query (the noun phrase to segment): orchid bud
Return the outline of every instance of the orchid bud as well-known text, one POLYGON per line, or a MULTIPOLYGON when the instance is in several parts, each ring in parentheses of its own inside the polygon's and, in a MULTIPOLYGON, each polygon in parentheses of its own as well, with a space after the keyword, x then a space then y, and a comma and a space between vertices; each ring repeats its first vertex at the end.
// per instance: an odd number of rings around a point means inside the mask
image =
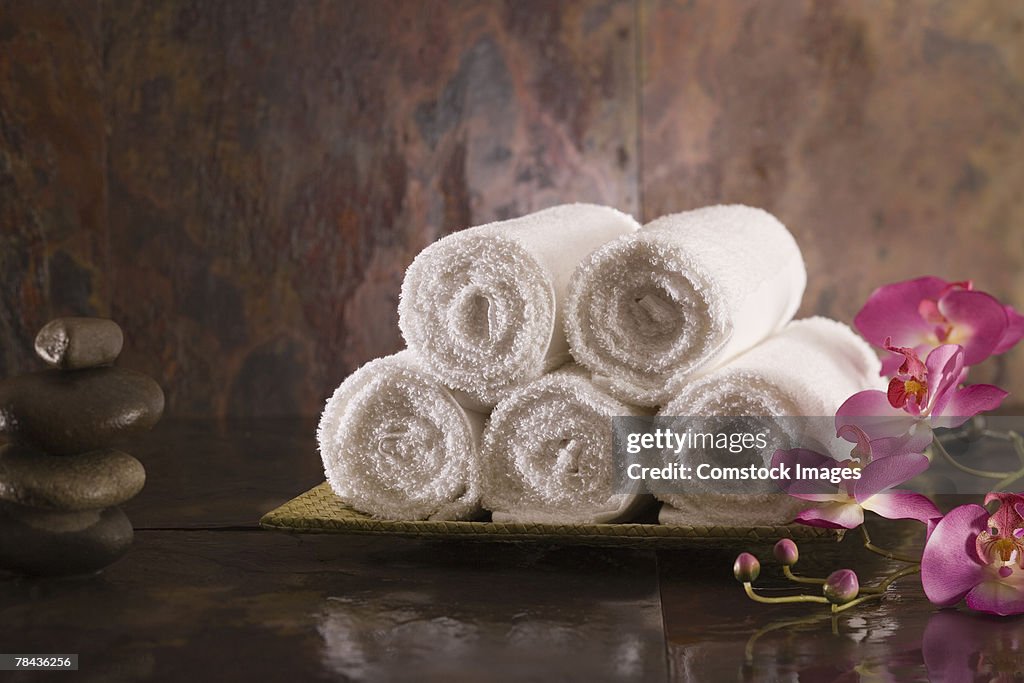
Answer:
POLYGON ((826 580, 823 586, 823 593, 830 602, 836 605, 842 605, 855 599, 859 593, 859 581, 855 571, 848 569, 841 569, 832 573, 826 580))
POLYGON ((744 552, 737 557, 734 564, 734 574, 737 580, 743 583, 747 583, 755 581, 759 575, 760 571, 760 564, 758 560, 754 555, 744 552))
POLYGON ((773 549, 773 555, 783 566, 791 566, 796 564, 799 558, 799 553, 797 545, 792 539, 781 539, 775 545, 773 549))

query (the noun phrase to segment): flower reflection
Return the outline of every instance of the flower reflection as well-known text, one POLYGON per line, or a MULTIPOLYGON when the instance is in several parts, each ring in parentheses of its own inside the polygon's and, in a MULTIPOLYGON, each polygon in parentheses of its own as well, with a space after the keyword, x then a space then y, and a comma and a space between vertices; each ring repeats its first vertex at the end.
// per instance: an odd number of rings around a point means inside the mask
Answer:
MULTIPOLYGON (((757 681, 795 681, 806 682, 927 680, 937 682, 964 682, 983 681, 992 683, 1024 680, 1024 617, 1008 619, 950 610, 931 613, 921 630, 923 619, 910 618, 888 619, 882 614, 854 616, 842 621, 837 634, 829 628, 827 618, 815 617, 771 623, 756 632, 747 642, 741 679, 757 681)), ((687 680, 714 680, 728 675, 725 666, 715 669, 717 662, 732 662, 738 653, 733 645, 721 644, 716 648, 703 642, 675 654, 676 669, 687 680)), ((927 616, 918 610, 914 616, 927 616)))
POLYGON ((929 679, 935 681, 988 681, 995 682, 1021 680, 1024 674, 1024 618, 1001 619, 953 611, 942 611, 932 616, 925 630, 922 648, 923 656, 929 679))

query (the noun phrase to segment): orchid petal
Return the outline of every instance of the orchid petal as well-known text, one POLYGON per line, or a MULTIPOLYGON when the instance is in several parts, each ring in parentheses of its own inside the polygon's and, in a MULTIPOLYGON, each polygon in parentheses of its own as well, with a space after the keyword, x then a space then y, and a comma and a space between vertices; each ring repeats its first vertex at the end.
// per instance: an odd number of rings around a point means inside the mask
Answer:
POLYGON ((931 422, 933 427, 958 427, 975 415, 997 408, 1009 394, 995 385, 977 384, 958 389, 954 388, 941 396, 933 408, 931 422))
POLYGON ((918 422, 910 432, 899 437, 889 437, 871 440, 871 447, 872 457, 876 459, 908 453, 922 453, 933 441, 933 432, 925 422, 918 422))
POLYGON ((851 453, 854 457, 861 458, 863 463, 870 460, 872 456, 872 447, 869 437, 861 428, 851 424, 846 424, 838 428, 836 436, 856 444, 851 453))
POLYGON ((925 361, 927 372, 928 394, 927 404, 933 407, 940 397, 955 387, 959 384, 964 366, 964 348, 956 344, 942 344, 931 351, 925 361))
POLYGON ((892 407, 889 402, 885 392, 878 390, 864 390, 854 394, 837 409, 835 423, 838 431, 845 425, 853 425, 864 431, 872 439, 902 436, 912 429, 917 420, 906 412, 892 407))
POLYGON ((941 297, 937 303, 940 311, 954 327, 956 339, 961 340, 965 353, 964 364, 969 365, 976 365, 990 356, 1000 343, 1008 325, 1007 315, 1004 306, 991 295, 980 291, 954 290, 941 297))
POLYGON ((893 346, 891 340, 887 338, 886 343, 885 350, 903 357, 903 361, 898 369, 898 374, 902 376, 907 376, 917 378, 923 378, 927 370, 926 366, 920 359, 918 352, 914 348, 893 346))
POLYGON ((922 454, 907 453, 874 460, 863 468, 860 479, 851 482, 854 496, 858 503, 862 503, 873 496, 904 482, 926 470, 930 464, 928 458, 922 454))
POLYGON ((1024 336, 1024 317, 1011 306, 1005 306, 1005 311, 1007 316, 1008 324, 1001 339, 992 352, 998 354, 1004 353, 1009 350, 1019 342, 1024 336))
MULTIPOLYGON (((783 491, 792 497, 815 502, 843 500, 848 500, 849 496, 836 485, 827 480, 818 480, 798 478, 780 480, 779 484, 783 491)), ((840 464, 835 459, 812 450, 796 448, 787 451, 779 450, 775 451, 772 458, 772 467, 786 466, 794 471, 798 465, 802 468, 833 468, 840 464)))
POLYGON ((921 562, 921 577, 924 590, 929 600, 938 606, 950 606, 957 603, 972 589, 982 581, 986 567, 975 560, 972 548, 976 535, 983 531, 989 514, 983 506, 971 504, 957 507, 945 515, 932 530, 924 549, 921 562))
POLYGON ((993 578, 980 583, 967 594, 966 598, 967 606, 976 611, 1005 616, 1024 613, 1024 586, 1017 585, 1003 580, 993 578))
POLYGON ((877 494, 860 503, 863 508, 888 519, 913 519, 927 524, 931 520, 941 518, 941 513, 930 499, 923 495, 909 491, 898 490, 877 494))
POLYGON ((798 514, 795 521, 805 525, 826 528, 834 528, 853 529, 863 524, 863 509, 854 502, 831 502, 820 506, 807 509, 798 514))
POLYGON ((882 347, 889 336, 896 345, 914 347, 924 342, 932 332, 932 326, 921 317, 919 310, 920 302, 926 299, 938 300, 948 285, 944 280, 934 277, 923 277, 880 287, 873 292, 854 320, 854 326, 866 340, 876 346, 882 347))
MULTIPOLYGON (((891 377, 896 374, 903 361, 903 356, 890 353, 882 359, 880 376, 887 377, 891 377)), ((914 348, 920 352, 927 352, 927 346, 923 345, 914 348)))

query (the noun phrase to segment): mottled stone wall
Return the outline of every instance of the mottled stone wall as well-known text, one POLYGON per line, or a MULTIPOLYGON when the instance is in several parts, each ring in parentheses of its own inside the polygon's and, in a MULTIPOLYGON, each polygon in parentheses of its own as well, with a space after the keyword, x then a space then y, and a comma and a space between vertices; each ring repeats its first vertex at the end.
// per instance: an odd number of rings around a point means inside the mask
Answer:
POLYGON ((636 208, 633 6, 627 2, 267 2, 117 3, 107 15, 113 315, 130 329, 129 360, 163 380, 175 411, 240 415, 319 411, 323 400, 345 375, 364 361, 401 348, 395 307, 403 270, 419 250, 447 231, 557 203, 568 196, 636 208))
POLYGON ((107 237, 106 147, 100 11, 96 2, 43 2, 23 0, 16 2, 0 2, 0 376, 34 365, 31 341, 37 329, 52 316, 72 313, 105 314, 109 312, 107 237))
MULTIPOLYGON (((122 362, 161 379, 173 413, 226 415, 315 414, 333 386, 362 361, 399 348, 395 309, 402 271, 418 250, 447 231, 569 200, 596 200, 650 217, 724 200, 752 203, 776 212, 798 235, 810 268, 810 285, 803 313, 821 312, 848 320, 875 284, 928 272, 976 279, 980 286, 1024 308, 1024 192, 1024 8, 1018 3, 593 0, 556 2, 160 0, 0 1, 0 374, 26 369, 33 331, 53 313, 109 313, 124 325, 128 344, 122 362)), ((988 368, 1008 388, 1024 393, 1024 351, 988 368)))
MULTIPOLYGON (((743 202, 764 207, 779 216, 796 234, 808 264, 809 284, 801 314, 823 313, 848 322, 876 285, 924 274, 975 280, 978 286, 1024 309, 1024 6, 1008 0, 977 2, 760 0, 747 2, 675 2, 656 0, 641 4, 643 49, 642 190, 645 218, 715 202, 743 202)), ((1020 396, 1024 391, 1024 348, 992 362, 986 372, 1020 396)))
MULTIPOLYGON (((193 2, 106 2, 101 7, 103 38, 89 34, 90 59, 102 56, 106 135, 99 105, 94 120, 20 120, 14 132, 47 138, 51 152, 75 156, 78 148, 59 135, 89 136, 96 149, 110 152, 105 176, 99 163, 88 180, 107 184, 82 188, 78 178, 62 178, 67 187, 109 208, 109 217, 58 229, 77 239, 109 229, 109 263, 99 269, 109 280, 109 311, 127 330, 123 362, 161 379, 173 413, 238 415, 318 412, 326 396, 356 365, 401 346, 395 309, 403 270, 417 252, 445 232, 575 199, 609 203, 637 213, 637 110, 635 6, 627 0, 574 2, 279 2, 197 0, 193 2)), ((30 305, 50 299, 45 290, 29 301, 5 301, 3 324, 11 327, 2 369, 9 372, 27 366, 32 330, 47 316, 30 305)), ((81 36, 52 34, 48 59, 72 55, 43 76, 74 81, 80 77, 81 36)), ((3 103, 19 103, 48 82, 41 75, 4 74, 3 103)), ((74 89, 59 97, 55 88, 37 107, 75 113, 95 100, 74 89)), ((28 196, 16 204, 50 222, 65 220, 53 200, 28 196)), ((39 266, 14 280, 5 272, 4 293, 11 293, 46 266, 39 266)), ((31 33, 23 18, 2 12, 11 32, 31 33)), ((38 229, 40 248, 52 249, 58 228, 38 229)), ((83 291, 77 269, 61 280, 70 291, 83 291)), ((68 8, 51 7, 55 21, 70 22, 68 8)), ((34 189, 40 183, 29 169, 24 182, 34 189)))

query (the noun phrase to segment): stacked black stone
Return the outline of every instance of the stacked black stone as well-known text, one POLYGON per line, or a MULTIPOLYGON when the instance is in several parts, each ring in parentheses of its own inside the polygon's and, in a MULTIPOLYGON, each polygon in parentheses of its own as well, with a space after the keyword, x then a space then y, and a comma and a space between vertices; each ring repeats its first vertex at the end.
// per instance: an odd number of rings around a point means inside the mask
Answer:
POLYGON ((0 381, 0 438, 9 442, 0 446, 0 569, 31 575, 74 575, 95 573, 123 556, 133 540, 133 527, 119 506, 140 492, 145 482, 145 467, 131 455, 112 448, 123 439, 149 429, 159 420, 164 408, 164 393, 155 381, 140 373, 112 366, 124 345, 121 328, 111 320, 91 318, 63 318, 50 321, 36 336, 35 351, 52 369, 0 381))

